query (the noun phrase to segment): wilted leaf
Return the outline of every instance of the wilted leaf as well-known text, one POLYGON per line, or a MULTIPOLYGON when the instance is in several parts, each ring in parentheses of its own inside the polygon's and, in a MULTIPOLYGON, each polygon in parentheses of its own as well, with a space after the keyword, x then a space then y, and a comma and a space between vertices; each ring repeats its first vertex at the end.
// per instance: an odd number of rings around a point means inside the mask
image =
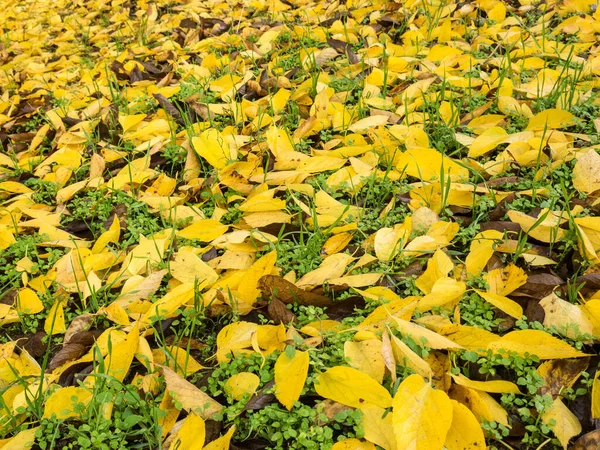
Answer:
POLYGON ((221 411, 222 406, 202 391, 187 381, 179 375, 167 367, 161 369, 164 375, 167 388, 170 394, 177 404, 181 405, 183 409, 196 413, 204 419, 209 419, 221 411))
POLYGON ((570 439, 575 436, 581 433, 582 429, 578 419, 565 405, 560 398, 554 399, 550 408, 545 411, 541 418, 544 423, 550 427, 561 443, 564 449, 568 448, 570 439))

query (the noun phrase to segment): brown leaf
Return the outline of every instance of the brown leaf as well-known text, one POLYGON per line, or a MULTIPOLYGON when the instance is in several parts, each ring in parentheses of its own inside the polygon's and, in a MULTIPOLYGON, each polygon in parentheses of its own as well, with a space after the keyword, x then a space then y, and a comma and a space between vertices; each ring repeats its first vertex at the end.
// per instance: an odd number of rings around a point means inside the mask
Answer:
POLYGON ((89 362, 82 362, 71 365, 66 369, 62 372, 58 380, 58 384, 64 387, 71 386, 77 386, 81 382, 92 372, 94 368, 94 364, 89 362))
POLYGON ((476 108, 472 111, 464 116, 463 117, 460 122, 460 125, 466 125, 473 119, 482 115, 491 107, 494 102, 490 101, 485 104, 477 108, 476 108))
POLYGON ((153 96, 158 102, 161 107, 179 124, 183 126, 185 123, 180 112, 175 105, 171 102, 164 96, 161 94, 153 94, 153 96))
POLYGON ((348 57, 351 64, 357 64, 361 60, 352 49, 352 47, 347 43, 343 41, 337 39, 327 38, 327 43, 337 51, 341 53, 345 53, 348 57))
POLYGON ((595 450, 600 449, 600 429, 597 429, 586 434, 580 437, 572 446, 571 450, 595 450))
MULTIPOLYGON (((332 421, 338 413, 344 412, 353 410, 351 408, 342 404, 329 399, 327 399, 318 404, 318 411, 326 416, 329 421, 332 421)), ((323 420, 319 419, 317 423, 321 426, 325 425, 328 422, 323 420)))
POLYGON ((19 346, 29 353, 32 357, 37 358, 42 357, 46 353, 47 349, 47 344, 43 343, 43 338, 47 335, 42 331, 31 335, 28 337, 17 340, 17 345, 19 346))
POLYGON ((268 405, 277 401, 275 395, 266 391, 271 391, 275 385, 274 381, 270 381, 251 399, 246 404, 241 412, 248 411, 259 410, 263 408, 268 405))
POLYGON ((65 345, 61 350, 59 350, 50 362, 48 366, 48 370, 52 371, 68 362, 72 361, 81 357, 88 351, 89 347, 85 345, 81 344, 74 343, 65 345))
POLYGON ((564 284, 563 280, 557 276, 550 273, 539 273, 537 274, 532 274, 528 275, 527 282, 512 293, 511 296, 522 296, 540 299, 540 300, 550 294, 555 288, 564 284))
POLYGON ((562 359, 552 360, 545 362, 538 368, 538 372, 544 379, 544 385, 539 388, 538 393, 541 395, 551 395, 554 399, 565 390, 573 386, 583 371, 587 369, 590 358, 578 358, 574 359, 562 359))
POLYGON ((65 344, 70 342, 73 336, 83 331, 86 331, 90 326, 96 314, 83 314, 74 318, 71 322, 65 333, 64 340, 65 344))
POLYGON ((79 358, 85 354, 91 347, 94 343, 96 339, 103 332, 100 330, 94 330, 92 331, 83 331, 73 334, 65 345, 57 352, 48 365, 48 370, 52 371, 57 368, 68 362, 79 358))
POLYGON ((301 305, 324 306, 330 306, 333 302, 330 298, 323 295, 311 293, 303 290, 292 283, 276 275, 265 275, 259 279, 258 286, 264 297, 269 299, 276 298, 285 303, 296 303, 301 305))
POLYGON ((336 320, 340 320, 352 315, 357 308, 360 309, 365 306, 365 299, 361 296, 353 296, 340 301, 336 301, 331 305, 327 307, 327 314, 329 319, 336 320))
POLYGON ((298 320, 296 316, 293 312, 286 308, 285 304, 275 297, 273 297, 269 303, 267 309, 270 319, 277 324, 282 324, 296 323, 298 320))
POLYGON ((220 19, 212 18, 205 18, 201 17, 200 20, 201 29, 203 34, 209 36, 218 36, 226 32, 230 27, 227 23, 220 19))

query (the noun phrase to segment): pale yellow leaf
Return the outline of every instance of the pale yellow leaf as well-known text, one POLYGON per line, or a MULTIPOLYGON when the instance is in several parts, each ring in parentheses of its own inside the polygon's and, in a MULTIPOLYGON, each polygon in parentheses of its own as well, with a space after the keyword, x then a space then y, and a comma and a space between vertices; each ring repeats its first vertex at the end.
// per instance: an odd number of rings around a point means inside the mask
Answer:
POLYGON ((581 433, 582 429, 581 425, 578 419, 562 401, 559 397, 554 399, 550 408, 545 410, 541 417, 542 422, 543 422, 551 428, 565 450, 569 447, 569 442, 571 438, 581 433))
POLYGON ((382 352, 382 342, 376 338, 359 342, 347 341, 344 344, 344 355, 347 359, 350 366, 363 372, 375 379, 378 383, 382 383, 385 370, 385 365, 382 352))
POLYGON ((171 396, 177 404, 187 411, 194 412, 201 416, 205 420, 212 418, 222 410, 222 406, 212 398, 172 370, 163 366, 161 370, 165 378, 166 388, 171 396))

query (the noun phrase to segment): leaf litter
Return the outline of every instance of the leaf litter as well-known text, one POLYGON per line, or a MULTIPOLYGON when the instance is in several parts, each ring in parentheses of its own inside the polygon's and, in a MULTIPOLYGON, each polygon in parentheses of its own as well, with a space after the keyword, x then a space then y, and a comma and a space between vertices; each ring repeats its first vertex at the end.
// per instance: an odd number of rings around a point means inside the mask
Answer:
POLYGON ((600 338, 600 182, 597 30, 600 13, 594 0, 530 1, 349 0, 328 2, 307 0, 70 2, 2 1, 0 56, 0 275, 0 394, 0 447, 7 449, 93 448, 238 449, 282 448, 337 449, 597 448, 600 403, 598 342, 600 338))

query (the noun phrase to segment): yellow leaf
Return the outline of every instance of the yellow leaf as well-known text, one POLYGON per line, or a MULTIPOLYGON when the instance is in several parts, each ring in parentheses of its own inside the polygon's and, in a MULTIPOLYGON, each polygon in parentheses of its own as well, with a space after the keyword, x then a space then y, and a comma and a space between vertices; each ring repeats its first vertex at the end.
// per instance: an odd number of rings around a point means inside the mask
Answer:
POLYGON ((482 156, 496 148, 497 146, 505 141, 508 135, 504 128, 495 126, 487 129, 474 140, 469 149, 468 156, 474 158, 482 156))
POLYGON ((396 327, 401 333, 409 336, 417 343, 433 349, 442 349, 455 350, 462 349, 461 346, 434 332, 411 322, 394 317, 393 317, 396 327))
POLYGON ((418 297, 408 297, 404 299, 398 298, 386 304, 379 306, 361 322, 357 328, 362 331, 375 331, 384 327, 386 323, 390 322, 393 320, 391 316, 398 317, 404 320, 410 320, 416 307, 418 297))
POLYGON ((445 441, 452 422, 453 410, 452 404, 446 393, 435 389, 419 375, 410 375, 401 383, 393 400, 393 424, 398 450, 411 449, 441 449, 445 441))
POLYGON ((600 189, 600 156, 595 149, 590 149, 585 153, 577 156, 577 161, 573 169, 573 185, 577 191, 588 194, 600 189))
POLYGON ((271 101, 272 108, 274 113, 277 114, 283 111, 290 97, 290 91, 283 89, 279 89, 276 94, 272 96, 271 101))
POLYGON ((359 133, 364 133, 370 129, 387 123, 388 119, 386 116, 377 115, 373 115, 360 120, 349 126, 348 129, 349 131, 359 133))
POLYGON ((92 248, 92 253, 95 254, 102 252, 106 247, 110 243, 116 243, 119 241, 120 233, 120 223, 119 218, 115 215, 112 223, 108 230, 102 233, 98 238, 94 244, 92 248))
POLYGON ((52 306, 48 312, 45 322, 44 327, 44 331, 48 334, 60 334, 65 333, 66 327, 64 317, 64 313, 63 304, 61 300, 57 299, 52 306))
POLYGON ((36 432, 39 427, 33 428, 21 431, 13 437, 1 447, 4 450, 29 450, 33 445, 35 441, 35 436, 36 432))
POLYGON ((482 391, 479 391, 458 385, 453 385, 449 393, 450 397, 455 400, 468 407, 480 422, 487 421, 489 422, 494 421, 507 427, 509 426, 508 415, 501 405, 488 394, 482 391))
POLYGON ((197 413, 205 420, 211 419, 214 415, 220 413, 222 406, 212 398, 172 370, 163 366, 161 370, 165 378, 166 388, 173 399, 185 410, 197 413))
POLYGON ((85 188, 88 183, 88 180, 82 180, 84 181, 77 182, 69 185, 59 190, 58 191, 56 197, 56 203, 60 205, 64 204, 70 200, 76 193, 85 188))
POLYGON ((343 251, 345 247, 349 244, 353 237, 353 233, 346 232, 342 232, 331 237, 323 244, 322 252, 327 255, 331 255, 343 251))
POLYGON ((185 376, 195 373, 204 368, 204 367, 195 360, 189 353, 187 349, 173 345, 166 347, 153 350, 151 354, 154 361, 154 363, 168 366, 174 370, 179 374, 185 376))
POLYGON ((408 345, 391 333, 389 333, 389 336, 391 343, 393 355, 396 363, 401 365, 407 367, 417 374, 425 378, 431 379, 432 375, 432 370, 428 363, 411 349, 408 345))
POLYGON ((370 376, 381 384, 385 371, 385 365, 382 353, 382 344, 380 340, 376 339, 372 339, 359 342, 347 341, 344 344, 344 355, 347 359, 350 366, 370 376))
POLYGON ((369 441, 381 447, 385 450, 396 450, 396 440, 393 427, 392 415, 384 408, 378 406, 372 405, 365 405, 360 407, 362 414, 362 425, 364 429, 364 438, 369 441))
POLYGON ((331 448, 331 450, 375 450, 374 444, 370 442, 361 441, 355 438, 351 438, 349 439, 345 439, 341 441, 336 442, 331 448))
POLYGON ((248 372, 241 372, 231 376, 224 385, 225 392, 229 394, 234 399, 239 401, 247 394, 251 397, 256 391, 260 383, 260 378, 255 374, 248 372))
POLYGON ((574 221, 577 226, 578 233, 578 238, 580 241, 580 245, 585 244, 586 253, 593 260, 598 258, 596 254, 600 249, 600 218, 588 216, 589 217, 583 217, 575 218, 574 221))
POLYGON ((257 331, 258 327, 255 323, 241 321, 240 322, 236 322, 223 327, 217 336, 217 361, 220 363, 229 361, 229 353, 246 348, 251 347, 252 343, 252 335, 257 331))
POLYGON ((372 378, 360 371, 349 367, 336 366, 318 375, 315 381, 315 391, 321 396, 338 402, 348 406, 357 408, 367 404, 371 404, 385 408, 390 407, 392 403, 392 398, 389 392, 372 378))
POLYGON ((17 297, 17 310, 22 314, 36 314, 44 310, 43 304, 37 294, 32 290, 28 288, 23 288, 19 293, 17 297))
POLYGON ((457 181, 468 179, 469 173, 467 168, 459 164, 452 159, 443 155, 439 151, 429 148, 420 147, 407 150, 397 156, 394 161, 397 170, 406 174, 424 181, 439 180, 444 177, 457 181))
POLYGON ((418 301, 416 310, 420 312, 425 312, 437 307, 450 307, 457 303, 466 291, 466 286, 464 282, 455 280, 448 277, 444 277, 437 280, 432 288, 431 292, 418 301))
POLYGON ((69 386, 60 389, 54 392, 46 399, 43 416, 45 418, 51 418, 54 414, 58 420, 64 420, 68 418, 80 416, 82 412, 81 407, 82 404, 85 408, 93 396, 90 390, 82 387, 69 386))
POLYGON ((341 158, 325 156, 316 156, 304 160, 297 166, 296 170, 303 173, 318 173, 326 171, 335 170, 341 168, 346 162, 346 160, 341 158))
POLYGON ((523 309, 519 304, 512 300, 506 297, 497 294, 475 290, 475 292, 492 305, 510 316, 516 319, 521 319, 523 315, 523 309))
POLYGON ((198 415, 194 413, 190 413, 186 418, 178 432, 170 448, 180 450, 203 450, 206 434, 205 421, 198 415))
POLYGON ((0 183, 0 191, 17 194, 24 194, 28 193, 33 192, 30 188, 26 187, 24 184, 14 181, 5 181, 0 183))
POLYGON ((537 330, 519 330, 508 333, 495 342, 491 342, 487 347, 490 350, 497 351, 501 349, 510 352, 515 352, 522 356, 526 354, 538 356, 541 359, 557 359, 582 357, 589 356, 572 347, 563 341, 543 331, 537 330))
POLYGON ((202 449, 204 450, 230 450, 230 442, 233 435, 235 431, 235 425, 230 428, 226 434, 222 436, 211 442, 202 449))
POLYGON ((158 264, 162 260, 165 250, 168 243, 168 239, 147 238, 140 234, 140 240, 138 245, 133 248, 126 259, 124 261, 122 266, 129 274, 134 275, 147 272, 148 267, 158 264))
POLYGON ((263 256, 255 262, 253 264, 244 275, 241 280, 238 290, 239 297, 245 302, 250 305, 254 304, 260 293, 258 286, 258 281, 262 276, 270 274, 274 267, 277 259, 277 251, 271 251, 263 256))
POLYGON ((3 250, 7 248, 16 242, 16 240, 13 233, 6 225, 2 224, 0 224, 0 250, 3 250))
POLYGON ((157 423, 162 429, 162 434, 163 440, 171 430, 175 424, 180 413, 180 410, 176 408, 172 398, 167 389, 164 394, 159 407, 161 412, 164 413, 158 419, 157 423))
POLYGON ((335 286, 362 287, 375 285, 384 274, 378 273, 366 273, 368 274, 351 275, 343 276, 344 277, 331 278, 328 283, 335 286))
POLYGON ((353 258, 351 256, 344 253, 337 253, 324 259, 319 268, 307 273, 299 279, 296 285, 304 289, 309 290, 317 286, 322 284, 332 278, 336 278, 342 276, 347 266, 353 258))
POLYGON ((591 400, 592 402, 591 411, 591 415, 593 419, 600 419, 600 371, 597 371, 594 377, 592 388, 591 400))
POLYGON ((473 389, 490 393, 508 393, 520 394, 520 391, 517 385, 509 381, 500 380, 484 381, 477 381, 471 380, 461 374, 456 375, 451 375, 455 383, 462 386, 473 389))
POLYGON ((541 417, 543 423, 544 423, 551 428, 565 450, 569 447, 569 442, 571 438, 581 433, 582 429, 581 425, 578 419, 562 401, 559 397, 553 400, 551 407, 545 410, 541 417))
POLYGON ((170 272, 173 277, 183 283, 192 283, 196 282, 202 287, 210 287, 217 281, 219 277, 215 270, 203 261, 192 251, 181 250, 175 255, 175 259, 170 264, 170 272))
POLYGON ((478 276, 482 271, 494 252, 496 243, 503 238, 503 233, 495 230, 487 230, 477 234, 473 239, 471 243, 469 253, 465 261, 466 270, 469 276, 478 276))
POLYGON ((485 450, 486 448, 484 433, 475 416, 467 407, 455 400, 451 400, 452 404, 452 422, 447 434, 444 446, 447 450, 485 450))
POLYGON ((146 114, 127 115, 126 116, 119 114, 118 120, 120 125, 123 129, 123 132, 126 132, 133 128, 137 125, 141 123, 146 118, 146 114))
MULTIPOLYGON (((136 323, 123 341, 109 346, 109 351, 103 365, 97 365, 96 373, 103 373, 114 378, 119 381, 123 381, 127 375, 135 354, 138 348, 139 340, 139 328, 136 323)), ((86 385, 91 388, 99 379, 97 375, 90 375, 86 380, 86 385)))
POLYGON ((594 335, 594 326, 592 321, 587 314, 582 308, 567 301, 560 299, 554 292, 540 300, 539 304, 545 311, 543 324, 548 327, 555 327, 557 332, 566 337, 575 339, 584 334, 594 335))
POLYGON ((192 146, 198 155, 205 159, 212 166, 217 169, 223 169, 232 161, 237 160, 237 151, 229 146, 229 144, 224 138, 218 130, 214 128, 207 129, 209 130, 204 131, 198 136, 191 138, 192 146))
POLYGON ((396 227, 390 228, 386 227, 380 229, 375 233, 374 240, 374 248, 377 258, 381 261, 388 261, 394 258, 402 249, 408 240, 408 238, 410 231, 402 227, 396 227))
POLYGON ((565 236, 565 231, 559 227, 560 223, 559 222, 552 213, 546 213, 537 219, 519 211, 512 210, 507 212, 507 214, 512 222, 518 223, 524 231, 532 237, 543 242, 552 243, 560 240, 565 236))
POLYGON ((183 229, 177 232, 177 236, 187 239, 196 239, 202 242, 209 242, 223 235, 228 230, 228 226, 222 224, 216 220, 212 219, 202 219, 183 229))
POLYGON ((568 111, 556 109, 547 109, 537 114, 529 120, 529 123, 526 129, 529 130, 533 130, 556 129, 574 125, 576 121, 576 117, 568 111))
POLYGON ((507 266, 503 268, 493 269, 483 276, 489 287, 487 292, 503 296, 508 295, 527 282, 527 275, 523 269, 511 263, 507 266))
POLYGON ((157 320, 171 317, 183 304, 194 298, 194 283, 183 283, 172 289, 163 297, 151 304, 150 306, 140 320, 144 324, 149 324, 157 320))
POLYGON ((299 399, 307 377, 309 364, 309 353, 295 350, 293 357, 289 357, 286 351, 282 352, 276 361, 274 368, 275 388, 274 393, 277 399, 290 411, 293 407, 295 402, 299 399))
POLYGON ((417 278, 415 283, 418 288, 426 294, 431 293, 434 285, 438 280, 447 276, 454 267, 452 261, 443 250, 438 249, 427 263, 427 267, 423 274, 417 278))

